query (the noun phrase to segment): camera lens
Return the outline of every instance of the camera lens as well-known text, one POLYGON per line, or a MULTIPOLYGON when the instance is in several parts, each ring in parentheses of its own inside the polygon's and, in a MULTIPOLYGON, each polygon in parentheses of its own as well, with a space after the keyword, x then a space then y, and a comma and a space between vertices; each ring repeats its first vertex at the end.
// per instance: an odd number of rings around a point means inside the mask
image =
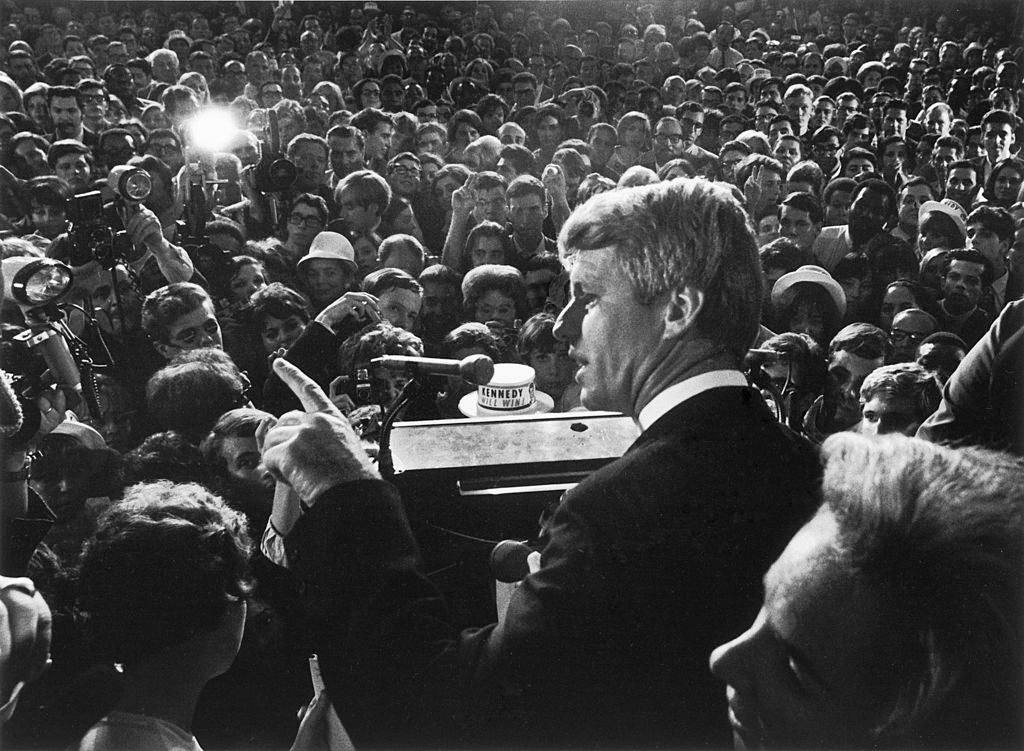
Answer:
POLYGON ((125 176, 122 183, 122 191, 125 197, 133 201, 144 201, 149 197, 152 187, 152 182, 150 176, 145 172, 140 170, 125 176))

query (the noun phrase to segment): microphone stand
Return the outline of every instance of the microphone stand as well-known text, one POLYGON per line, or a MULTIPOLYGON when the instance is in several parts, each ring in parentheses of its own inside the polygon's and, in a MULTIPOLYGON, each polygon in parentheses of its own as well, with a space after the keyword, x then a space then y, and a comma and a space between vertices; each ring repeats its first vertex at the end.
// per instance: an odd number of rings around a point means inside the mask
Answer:
POLYGON ((423 391, 424 385, 419 381, 420 376, 415 376, 405 384, 405 385, 391 408, 385 411, 384 419, 382 420, 378 445, 377 465, 383 479, 388 480, 392 479, 394 475, 393 459, 390 446, 390 434, 398 414, 409 402, 423 391))

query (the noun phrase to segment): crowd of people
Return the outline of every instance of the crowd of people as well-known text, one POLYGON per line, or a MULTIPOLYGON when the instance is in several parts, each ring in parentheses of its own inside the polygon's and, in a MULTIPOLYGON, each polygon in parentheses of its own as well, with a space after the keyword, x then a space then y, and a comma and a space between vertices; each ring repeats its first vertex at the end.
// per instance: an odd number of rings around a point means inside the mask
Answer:
POLYGON ((952 3, 716 2, 278 3, 13 5, 0 32, 0 240, 3 288, 3 398, 2 588, 3 727, 9 747, 189 749, 370 746, 685 747, 737 745, 1016 747, 1024 740, 1022 535, 1024 426, 1024 188, 1021 8, 997 1, 975 13, 952 3), (528 365, 538 394, 520 412, 606 410, 634 416, 642 435, 628 452, 566 493, 533 540, 539 553, 498 621, 460 632, 419 559, 417 535, 378 455, 383 419, 452 420, 486 413, 477 385, 455 375, 417 379, 374 361, 385 354, 528 365))

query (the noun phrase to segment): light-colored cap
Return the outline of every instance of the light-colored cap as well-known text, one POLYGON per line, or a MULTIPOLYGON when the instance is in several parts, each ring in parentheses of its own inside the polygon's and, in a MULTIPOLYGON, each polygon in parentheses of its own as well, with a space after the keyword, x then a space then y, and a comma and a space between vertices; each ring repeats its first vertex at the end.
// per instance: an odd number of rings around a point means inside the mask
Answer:
POLYGON ((845 314, 847 303, 845 293, 842 287, 824 268, 814 265, 805 265, 780 277, 773 286, 771 294, 772 305, 777 308, 784 305, 789 292, 798 283, 809 283, 819 285, 827 291, 835 304, 841 318, 845 314))
POLYGON ((315 259, 327 259, 345 262, 353 272, 357 270, 354 248, 349 240, 339 233, 331 231, 324 231, 317 234, 312 241, 309 252, 298 260, 297 267, 301 267, 304 262, 315 259))

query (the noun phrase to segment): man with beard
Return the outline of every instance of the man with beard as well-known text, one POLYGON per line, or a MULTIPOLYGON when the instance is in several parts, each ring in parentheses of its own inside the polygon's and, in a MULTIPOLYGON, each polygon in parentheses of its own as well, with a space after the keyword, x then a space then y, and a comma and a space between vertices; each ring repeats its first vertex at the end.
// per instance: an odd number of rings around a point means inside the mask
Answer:
POLYGON ((364 137, 362 131, 350 125, 338 125, 331 128, 327 134, 329 161, 332 172, 330 181, 333 187, 337 187, 342 178, 356 171, 365 169, 364 144, 364 137))
POLYGON ((992 272, 990 264, 980 251, 972 249, 950 251, 948 258, 948 265, 942 281, 942 297, 940 301, 938 311, 941 330, 953 333, 961 337, 968 347, 972 347, 988 330, 992 318, 978 306, 984 288, 990 284, 992 272))
POLYGON ((83 143, 91 149, 95 150, 98 145, 98 137, 96 133, 84 127, 82 96, 75 88, 68 86, 53 86, 47 93, 47 102, 54 127, 54 133, 48 135, 47 140, 51 142, 64 139, 74 139, 83 143))
POLYGON ((880 179, 869 179, 857 185, 854 191, 847 226, 824 227, 813 245, 813 252, 818 264, 830 272, 841 259, 850 252, 863 252, 870 240, 888 229, 896 219, 896 197, 893 188, 880 179))

